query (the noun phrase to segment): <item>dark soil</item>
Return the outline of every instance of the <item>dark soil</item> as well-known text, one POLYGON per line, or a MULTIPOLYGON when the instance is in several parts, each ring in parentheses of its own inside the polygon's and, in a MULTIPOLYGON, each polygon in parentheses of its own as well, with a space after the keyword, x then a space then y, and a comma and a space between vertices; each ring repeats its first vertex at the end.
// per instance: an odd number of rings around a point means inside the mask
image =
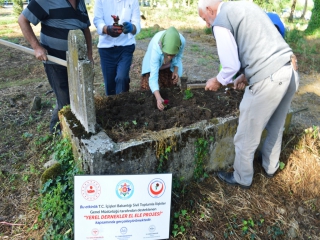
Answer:
POLYGON ((205 120, 217 122, 216 118, 238 114, 239 104, 243 95, 242 91, 229 90, 227 93, 223 87, 218 92, 206 91, 203 89, 193 89, 189 90, 193 95, 190 99, 185 99, 187 94, 178 87, 160 89, 161 97, 170 101, 163 112, 157 109, 154 95, 149 91, 143 91, 129 92, 114 96, 96 98, 96 108, 97 122, 106 132, 108 136, 116 142, 126 141, 137 138, 143 133, 149 131, 158 131, 168 129, 175 127, 185 127, 200 121, 205 120))

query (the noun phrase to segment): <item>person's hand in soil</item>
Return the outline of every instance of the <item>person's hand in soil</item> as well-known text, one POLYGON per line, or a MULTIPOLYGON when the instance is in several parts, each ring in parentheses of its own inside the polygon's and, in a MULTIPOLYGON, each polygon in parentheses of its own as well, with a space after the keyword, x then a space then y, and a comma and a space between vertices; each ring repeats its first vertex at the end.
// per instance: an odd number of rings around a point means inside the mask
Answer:
POLYGON ((218 81, 216 77, 209 79, 206 83, 205 90, 216 91, 220 88, 222 84, 218 81))
POLYGON ((179 77, 177 73, 173 72, 172 75, 173 84, 177 84, 179 79, 179 77))
POLYGON ((163 111, 165 107, 163 104, 164 100, 161 96, 159 91, 157 89, 154 93, 157 103, 157 108, 161 111, 163 111))
POLYGON ((237 90, 241 90, 245 89, 245 88, 248 84, 247 80, 244 74, 242 74, 236 78, 234 82, 234 89, 237 90))

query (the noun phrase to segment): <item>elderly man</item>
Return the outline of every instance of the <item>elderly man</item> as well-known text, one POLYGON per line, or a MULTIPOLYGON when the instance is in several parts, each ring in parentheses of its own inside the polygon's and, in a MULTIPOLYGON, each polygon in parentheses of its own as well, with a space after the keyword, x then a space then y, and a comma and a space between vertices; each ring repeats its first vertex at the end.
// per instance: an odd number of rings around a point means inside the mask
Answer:
POLYGON ((218 177, 228 184, 247 188, 251 187, 253 176, 253 161, 255 152, 259 144, 262 132, 266 128, 268 133, 261 150, 262 156, 262 164, 266 177, 273 177, 279 166, 279 158, 282 140, 284 122, 294 94, 298 88, 299 80, 295 63, 295 58, 291 49, 278 32, 266 14, 256 4, 249 2, 222 2, 218 0, 199 0, 198 7, 199 16, 205 21, 208 27, 212 27, 214 36, 216 40, 219 58, 223 67, 217 76, 207 80, 205 90, 217 91, 221 86, 232 82, 232 77, 240 70, 243 74, 234 81, 235 88, 241 89, 247 80, 249 85, 246 87, 244 95, 240 105, 240 114, 237 132, 234 138, 235 150, 234 172, 218 172, 218 177))

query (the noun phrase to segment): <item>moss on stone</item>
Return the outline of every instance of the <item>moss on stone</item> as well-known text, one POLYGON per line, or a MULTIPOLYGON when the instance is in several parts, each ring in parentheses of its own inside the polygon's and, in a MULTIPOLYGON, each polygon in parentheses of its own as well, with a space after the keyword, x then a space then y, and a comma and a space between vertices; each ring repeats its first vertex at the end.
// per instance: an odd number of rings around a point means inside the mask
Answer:
POLYGON ((213 118, 209 121, 214 124, 218 124, 219 122, 220 121, 216 118, 213 118))
POLYGON ((46 183, 49 179, 53 179, 57 177, 61 173, 62 169, 61 165, 60 163, 56 163, 44 171, 42 175, 41 176, 41 182, 42 184, 46 183))
POLYGON ((87 133, 81 123, 72 112, 70 107, 69 105, 64 107, 59 111, 59 118, 64 128, 65 126, 66 128, 65 124, 63 124, 62 116, 64 117, 66 122, 69 126, 68 126, 72 132, 73 135, 78 138, 84 139, 88 139, 94 134, 90 133, 87 133))

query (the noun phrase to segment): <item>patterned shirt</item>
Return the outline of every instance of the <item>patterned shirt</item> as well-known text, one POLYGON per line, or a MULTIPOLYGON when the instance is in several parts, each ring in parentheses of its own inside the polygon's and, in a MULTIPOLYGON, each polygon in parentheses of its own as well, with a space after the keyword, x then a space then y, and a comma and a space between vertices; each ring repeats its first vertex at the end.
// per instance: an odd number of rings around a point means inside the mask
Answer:
POLYGON ((37 25, 40 21, 41 23, 40 44, 49 52, 47 54, 66 60, 66 52, 68 49, 68 36, 69 30, 84 29, 90 26, 90 22, 84 1, 85 0, 77 0, 76 5, 76 9, 74 9, 68 0, 32 0, 23 11, 22 13, 33 25, 37 25))

